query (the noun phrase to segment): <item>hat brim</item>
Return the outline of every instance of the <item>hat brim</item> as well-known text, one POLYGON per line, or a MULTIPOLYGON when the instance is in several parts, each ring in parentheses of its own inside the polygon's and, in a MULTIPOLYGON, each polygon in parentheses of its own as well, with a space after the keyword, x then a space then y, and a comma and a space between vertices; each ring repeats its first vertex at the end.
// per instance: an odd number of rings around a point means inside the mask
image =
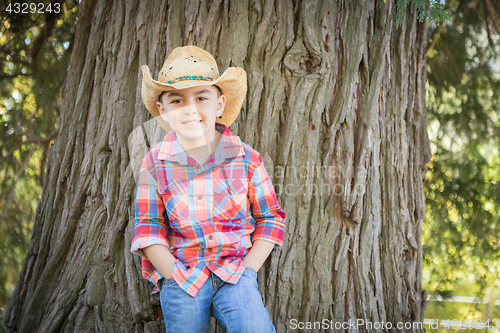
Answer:
POLYGON ((239 114, 247 91, 247 82, 246 73, 244 69, 237 67, 228 67, 221 76, 214 81, 192 80, 179 81, 175 83, 171 84, 164 83, 154 80, 151 76, 149 69, 146 64, 141 67, 143 75, 141 94, 145 105, 148 110, 163 128, 168 132, 172 129, 169 125, 161 116, 156 105, 159 96, 162 92, 200 86, 217 85, 226 97, 226 103, 222 114, 222 118, 217 120, 219 122, 229 126, 233 123, 239 114))

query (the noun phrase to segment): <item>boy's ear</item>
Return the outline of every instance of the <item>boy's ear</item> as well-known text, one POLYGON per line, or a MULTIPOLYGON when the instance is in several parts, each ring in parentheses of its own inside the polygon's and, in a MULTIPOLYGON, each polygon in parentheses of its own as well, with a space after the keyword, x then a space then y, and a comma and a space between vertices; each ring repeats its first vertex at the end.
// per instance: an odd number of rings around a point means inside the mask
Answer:
POLYGON ((158 101, 156 103, 157 108, 160 113, 163 113, 165 111, 162 103, 158 101))
POLYGON ((217 116, 221 116, 222 112, 223 113, 226 101, 226 96, 222 94, 219 98, 218 103, 217 116))
POLYGON ((157 108, 159 112, 160 117, 166 122, 168 122, 168 120, 166 116, 166 110, 164 108, 162 103, 157 101, 156 104, 157 108))

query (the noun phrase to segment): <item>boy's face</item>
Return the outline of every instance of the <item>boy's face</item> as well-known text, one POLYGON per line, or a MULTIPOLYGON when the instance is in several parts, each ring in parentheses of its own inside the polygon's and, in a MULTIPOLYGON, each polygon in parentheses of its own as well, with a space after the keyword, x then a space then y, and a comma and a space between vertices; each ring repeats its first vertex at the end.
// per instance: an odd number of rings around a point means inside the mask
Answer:
POLYGON ((181 136, 183 140, 195 142, 195 141, 212 140, 215 135, 215 124, 217 117, 221 115, 224 109, 226 98, 223 94, 219 96, 219 89, 212 85, 208 86, 193 87, 165 92, 161 95, 161 102, 157 102, 157 107, 163 119, 168 122, 171 128, 175 131, 176 135, 181 136))

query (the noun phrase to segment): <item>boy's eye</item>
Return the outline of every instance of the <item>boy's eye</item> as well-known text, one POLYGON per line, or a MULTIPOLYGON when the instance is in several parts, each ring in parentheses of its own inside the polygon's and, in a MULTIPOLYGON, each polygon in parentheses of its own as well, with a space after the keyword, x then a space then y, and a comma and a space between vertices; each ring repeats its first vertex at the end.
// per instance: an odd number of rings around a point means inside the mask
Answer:
MULTIPOLYGON (((177 104, 183 101, 179 100, 181 99, 177 99, 170 102, 172 104, 177 104)), ((209 100, 205 97, 199 97, 199 99, 204 100, 209 100)))

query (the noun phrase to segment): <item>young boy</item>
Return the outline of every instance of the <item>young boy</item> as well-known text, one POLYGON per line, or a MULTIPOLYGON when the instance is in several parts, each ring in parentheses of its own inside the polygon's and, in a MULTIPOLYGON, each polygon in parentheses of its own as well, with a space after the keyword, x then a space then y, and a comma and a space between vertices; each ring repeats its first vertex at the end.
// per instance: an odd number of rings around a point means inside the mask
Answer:
POLYGON ((148 152, 142 162, 135 206, 135 227, 130 252, 142 256, 142 276, 155 284, 152 295, 159 296, 167 332, 209 332, 211 315, 220 321, 229 332, 276 332, 259 293, 256 274, 274 247, 282 246, 285 229, 285 213, 278 203, 273 186, 259 153, 232 133, 228 128, 237 117, 246 94, 246 73, 242 68, 230 67, 220 77, 214 58, 207 52, 195 46, 187 46, 174 49, 166 60, 160 72, 158 82, 152 79, 147 66, 142 66, 143 75, 142 94, 144 104, 167 132, 165 138, 148 152))

